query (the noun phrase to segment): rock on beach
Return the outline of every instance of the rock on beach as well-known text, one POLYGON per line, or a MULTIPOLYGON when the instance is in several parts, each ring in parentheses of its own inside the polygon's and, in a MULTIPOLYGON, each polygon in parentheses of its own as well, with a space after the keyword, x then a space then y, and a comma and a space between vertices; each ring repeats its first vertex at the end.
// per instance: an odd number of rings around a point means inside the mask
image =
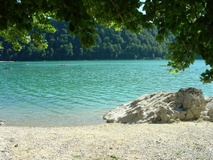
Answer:
POLYGON ((201 90, 194 88, 183 88, 176 92, 167 92, 163 91, 150 94, 144 95, 133 101, 122 105, 112 110, 102 117, 109 123, 146 123, 144 122, 153 123, 171 123, 177 121, 187 121, 196 120, 202 118, 205 120, 213 121, 213 97, 208 97, 206 100, 201 90))
POLYGON ((4 125, 5 123, 5 121, 4 120, 0 120, 0 126, 4 125))

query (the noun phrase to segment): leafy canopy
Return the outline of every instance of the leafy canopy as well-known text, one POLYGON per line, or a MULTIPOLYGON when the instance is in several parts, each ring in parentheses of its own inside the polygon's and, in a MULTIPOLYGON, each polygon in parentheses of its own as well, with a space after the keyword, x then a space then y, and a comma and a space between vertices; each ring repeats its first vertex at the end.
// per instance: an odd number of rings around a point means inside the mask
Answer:
POLYGON ((4 37, 5 40, 11 42, 15 50, 21 50, 21 45, 32 41, 40 48, 47 48, 47 44, 41 33, 45 31, 48 32, 55 32, 55 28, 50 24, 50 20, 54 19, 62 21, 69 22, 69 29, 72 34, 79 35, 81 42, 84 47, 89 47, 94 44, 97 35, 97 31, 95 27, 97 23, 105 27, 112 27, 115 29, 120 29, 124 28, 134 32, 139 32, 144 28, 150 28, 154 26, 158 27, 158 34, 156 39, 161 42, 167 37, 169 32, 170 32, 176 35, 175 41, 168 46, 171 53, 168 58, 171 60, 168 65, 173 67, 176 71, 183 70, 193 63, 195 56, 200 55, 210 67, 210 69, 201 74, 201 79, 204 83, 213 81, 213 39, 213 5, 211 4, 211 0, 172 0, 146 0, 142 1, 138 0, 98 0, 39 0, 34 1, 24 0, 1 0, 0 11, 0 36, 4 37), (143 12, 137 10, 142 7, 143 12))

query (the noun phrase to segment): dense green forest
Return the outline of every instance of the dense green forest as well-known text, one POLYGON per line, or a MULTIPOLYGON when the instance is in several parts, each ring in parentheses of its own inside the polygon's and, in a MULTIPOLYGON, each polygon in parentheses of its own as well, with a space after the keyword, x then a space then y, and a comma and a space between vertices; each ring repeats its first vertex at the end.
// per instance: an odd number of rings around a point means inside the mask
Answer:
POLYGON ((40 49, 33 44, 34 43, 25 44, 20 52, 13 51, 11 44, 3 41, 3 39, 0 39, 0 43, 2 44, 2 48, 0 48, 0 61, 7 61, 9 60, 14 61, 26 61, 49 60, 104 60, 115 59, 113 60, 122 59, 164 59, 167 53, 168 55, 167 44, 174 40, 174 36, 172 35, 169 36, 164 43, 158 43, 155 39, 157 33, 157 29, 145 30, 139 34, 133 33, 126 30, 118 31, 108 28, 104 28, 100 26, 97 26, 98 34, 96 42, 96 45, 88 49, 82 47, 78 36, 72 36, 67 28, 67 23, 53 21, 52 24, 57 30, 54 34, 48 33, 43 33, 48 43, 48 48, 45 50, 40 49))

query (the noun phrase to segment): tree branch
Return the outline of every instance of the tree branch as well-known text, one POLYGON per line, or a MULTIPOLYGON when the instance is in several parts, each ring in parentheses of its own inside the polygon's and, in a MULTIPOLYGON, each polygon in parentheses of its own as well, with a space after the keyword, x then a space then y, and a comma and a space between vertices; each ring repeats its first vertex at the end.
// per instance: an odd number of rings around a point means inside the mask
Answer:
POLYGON ((124 24, 124 21, 118 9, 113 1, 114 0, 110 0, 114 7, 118 13, 120 18, 121 18, 121 19, 124 24))

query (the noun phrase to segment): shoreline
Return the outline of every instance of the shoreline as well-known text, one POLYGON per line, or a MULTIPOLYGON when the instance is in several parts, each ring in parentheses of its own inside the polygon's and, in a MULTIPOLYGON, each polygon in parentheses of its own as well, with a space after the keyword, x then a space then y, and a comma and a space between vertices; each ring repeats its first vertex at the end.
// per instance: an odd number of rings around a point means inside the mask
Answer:
POLYGON ((15 159, 19 160, 24 159, 36 160, 40 159, 51 160, 69 159, 102 160, 115 160, 113 159, 122 160, 129 159, 133 160, 144 159, 209 159, 213 158, 213 123, 204 121, 199 122, 195 121, 193 122, 181 122, 170 124, 150 124, 146 123, 142 124, 121 124, 117 123, 109 124, 102 124, 85 126, 63 127, 24 127, 4 126, 0 126, 0 134, 1 132, 0 141, 0 159, 15 159))
POLYGON ((59 124, 51 123, 47 123, 43 122, 45 123, 40 122, 36 123, 28 122, 30 123, 20 123, 8 121, 4 119, 0 119, 0 127, 30 127, 34 128, 32 127, 38 128, 36 127, 41 128, 53 128, 70 127, 77 127, 86 126, 97 125, 101 125, 106 124, 106 121, 105 120, 99 121, 101 120, 97 121, 95 121, 88 123, 90 122, 85 123, 87 122, 77 123, 68 124, 63 123, 59 124))
MULTIPOLYGON (((47 128, 64 127, 68 127, 85 126, 89 126, 94 124, 97 125, 105 124, 106 122, 107 121, 103 119, 103 116, 107 113, 120 106, 116 106, 115 108, 109 109, 107 112, 104 108, 105 113, 104 111, 102 114, 99 115, 102 115, 102 119, 101 117, 95 117, 96 120, 93 119, 91 122, 86 121, 82 122, 81 120, 80 124, 77 120, 75 123, 58 123, 56 124, 55 122, 47 123, 43 121, 37 121, 39 122, 32 121, 34 122, 33 124, 31 120, 30 122, 29 120, 27 124, 26 121, 26 119, 24 122, 19 120, 18 122, 10 121, 5 120, 7 119, 0 119, 0 127, 3 126, 20 127, 43 127, 47 128)), ((208 96, 204 95, 204 98, 207 102, 208 98, 209 100, 213 99, 213 96, 208 96)), ((122 105, 124 105, 129 103, 132 101, 129 101, 129 102, 121 104, 122 105)), ((144 95, 146 95, 145 93, 144 95)))

